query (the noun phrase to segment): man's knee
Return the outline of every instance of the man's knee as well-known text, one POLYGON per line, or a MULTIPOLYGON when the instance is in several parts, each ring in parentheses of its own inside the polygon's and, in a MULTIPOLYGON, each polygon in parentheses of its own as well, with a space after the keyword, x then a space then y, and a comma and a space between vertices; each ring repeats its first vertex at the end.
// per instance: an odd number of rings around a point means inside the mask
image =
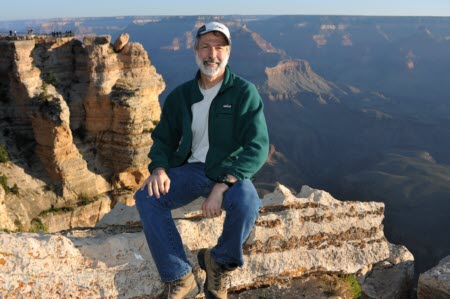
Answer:
POLYGON ((235 184, 232 188, 228 190, 229 194, 226 195, 228 203, 226 208, 228 207, 244 216, 248 216, 257 217, 259 210, 261 206, 261 201, 253 185, 250 180, 244 180, 235 184))
POLYGON ((139 189, 135 192, 134 197, 135 201, 137 202, 142 200, 148 198, 148 192, 145 187, 145 189, 139 189))
POLYGON ((158 200, 153 196, 149 196, 146 188, 142 190, 140 189, 134 194, 135 204, 135 205, 139 212, 145 211, 145 213, 151 213, 154 209, 155 211, 155 203, 156 205, 160 204, 160 201, 158 200))

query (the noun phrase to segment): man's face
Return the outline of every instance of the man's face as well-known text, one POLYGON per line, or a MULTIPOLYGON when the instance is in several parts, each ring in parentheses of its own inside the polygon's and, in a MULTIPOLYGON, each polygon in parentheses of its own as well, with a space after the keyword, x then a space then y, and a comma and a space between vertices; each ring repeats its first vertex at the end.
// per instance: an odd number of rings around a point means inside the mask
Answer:
POLYGON ((196 62, 198 66, 203 74, 209 77, 215 77, 221 75, 224 71, 227 64, 230 53, 230 48, 227 44, 226 39, 221 33, 215 32, 211 32, 200 36, 198 44, 198 49, 195 49, 195 56, 196 62))

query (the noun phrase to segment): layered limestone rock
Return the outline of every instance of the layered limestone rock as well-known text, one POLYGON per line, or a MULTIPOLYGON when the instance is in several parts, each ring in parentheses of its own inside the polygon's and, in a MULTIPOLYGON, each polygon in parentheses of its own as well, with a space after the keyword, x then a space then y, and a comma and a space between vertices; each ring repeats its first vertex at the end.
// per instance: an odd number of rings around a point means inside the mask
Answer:
POLYGON ((3 229, 12 231, 17 230, 24 231, 41 229, 52 232, 78 227, 92 227, 107 213, 111 210, 111 199, 105 194, 94 197, 83 196, 79 202, 74 203, 73 200, 57 196, 51 188, 53 188, 43 181, 35 178, 29 174, 25 173, 23 168, 11 162, 0 163, 0 173, 7 177, 9 187, 16 185, 17 189, 16 194, 10 193, 6 195, 0 192, 0 223, 3 229))
POLYGON ((161 76, 157 74, 155 68, 151 65, 147 54, 142 45, 135 43, 127 43, 120 53, 115 53, 109 42, 103 38, 97 37, 93 38, 85 38, 87 59, 88 87, 84 103, 86 114, 86 130, 88 135, 95 140, 97 145, 96 149, 105 167, 109 167, 113 173, 113 183, 119 186, 136 187, 148 173, 146 167, 149 162, 147 155, 152 142, 149 136, 159 119, 161 110, 158 100, 158 96, 165 86, 161 76))
POLYGON ((417 295, 419 299, 445 299, 450 298, 450 256, 448 256, 441 260, 437 266, 424 273, 421 274, 419 278, 417 295))
POLYGON ((109 212, 111 211, 111 201, 109 197, 104 195, 93 201, 80 206, 61 209, 60 210, 50 211, 39 217, 40 221, 47 227, 49 232, 56 232, 72 228, 83 227, 94 227, 100 219, 109 212))
MULTIPOLYGON (((1 136, 0 141, 11 149, 14 158, 26 173, 44 181, 47 187, 57 193, 49 200, 43 198, 41 203, 33 203, 40 211, 17 212, 14 217, 25 227, 29 227, 29 220, 39 215, 41 211, 55 207, 76 206, 81 197, 93 197, 112 190, 113 195, 135 188, 148 174, 147 166, 149 162, 147 155, 152 143, 150 134, 160 118, 159 95, 165 87, 163 80, 151 64, 146 52, 140 44, 128 42, 129 35, 119 37, 116 46, 120 53, 115 52, 109 36, 88 37, 82 42, 71 37, 60 38, 38 37, 34 40, 0 41, 0 122, 7 132, 5 139, 1 136)), ((30 199, 16 198, 19 205, 30 206, 30 199)), ((64 223, 72 223, 72 219, 65 219, 64 223)), ((6 228, 1 222, 0 228, 6 228)))
POLYGON ((0 70, 0 76, 2 79, 2 84, 6 97, 4 97, 4 104, 2 108, 5 107, 7 113, 6 117, 9 117, 17 133, 28 137, 32 135, 31 120, 29 116, 29 106, 30 100, 35 94, 41 84, 39 78, 40 72, 37 68, 33 67, 31 53, 34 48, 35 44, 33 40, 26 40, 22 41, 15 41, 11 42, 1 41, 0 43, 2 50, 0 53, 0 60, 6 62, 0 70))
MULTIPOLYGON (((314 272, 356 273, 388 259, 391 255, 389 244, 384 237, 382 224, 384 209, 383 203, 340 202, 325 192, 306 187, 295 197, 286 187, 280 186, 274 192, 263 197, 264 206, 253 230, 244 247, 245 266, 232 273, 230 291, 275 284, 314 272)), ((100 298, 130 298, 147 295, 153 296, 160 292, 163 287, 140 228, 138 215, 134 207, 118 205, 104 219, 99 226, 108 227, 93 230, 73 231, 63 234, 40 235, 36 234, 0 234, 0 287, 4 295, 28 298, 43 296, 69 296, 75 294, 80 297, 100 298), (117 222, 110 221, 117 216, 117 222)), ((203 281, 205 273, 198 268, 196 254, 200 248, 214 246, 220 233, 224 218, 202 219, 199 208, 204 200, 200 199, 187 206, 173 212, 177 226, 183 239, 188 257, 192 262, 198 279, 203 281)))
POLYGON ((91 196, 106 192, 110 189, 108 182, 102 177, 88 170, 87 162, 85 161, 74 143, 70 127, 70 114, 68 106, 60 94, 53 88, 48 87, 46 92, 48 99, 44 95, 40 95, 33 99, 32 106, 32 126, 37 144, 36 151, 51 178, 56 182, 63 182, 62 196, 77 199, 79 194, 84 194, 91 196))

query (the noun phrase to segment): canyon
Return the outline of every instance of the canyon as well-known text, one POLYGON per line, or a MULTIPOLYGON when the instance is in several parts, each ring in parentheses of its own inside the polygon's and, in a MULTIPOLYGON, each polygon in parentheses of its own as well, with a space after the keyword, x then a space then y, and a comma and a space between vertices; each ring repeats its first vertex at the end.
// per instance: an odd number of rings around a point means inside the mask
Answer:
MULTIPOLYGON (((193 37, 198 26, 209 19, 223 21, 230 27, 233 40, 230 65, 235 72, 255 83, 264 101, 271 142, 271 152, 266 164, 256 177, 255 183, 261 196, 272 193, 279 182, 297 191, 305 185, 328 191, 336 198, 348 201, 385 202, 384 228, 387 240, 404 245, 414 254, 416 276, 434 266, 449 253, 450 245, 446 233, 449 229, 450 168, 449 143, 450 130, 448 97, 449 41, 448 18, 405 18, 314 16, 191 16, 185 17, 100 18, 27 23, 43 33, 59 30, 74 30, 75 38, 52 39, 49 35, 35 44, 31 41, 0 42, 0 142, 9 151, 11 162, 0 163, 0 174, 7 177, 9 188, 18 185, 18 194, 0 194, 0 220, 6 230, 46 230, 55 233, 68 228, 92 227, 120 202, 132 205, 131 194, 146 175, 147 153, 151 145, 150 133, 158 121, 160 110, 166 95, 178 84, 192 77, 196 70, 192 55, 193 37), (122 41, 116 48, 110 42, 117 39, 122 41), (98 35, 84 37, 85 33, 98 35), (99 35, 111 34, 113 38, 99 35)), ((0 28, 21 27, 20 22, 3 25, 0 21, 0 28)))

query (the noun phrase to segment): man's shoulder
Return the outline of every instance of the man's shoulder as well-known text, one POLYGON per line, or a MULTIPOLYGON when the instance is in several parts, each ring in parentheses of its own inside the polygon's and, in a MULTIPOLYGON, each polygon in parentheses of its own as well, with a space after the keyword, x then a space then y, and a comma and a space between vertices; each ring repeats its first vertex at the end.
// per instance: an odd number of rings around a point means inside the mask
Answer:
POLYGON ((196 84, 196 80, 194 79, 187 81, 179 85, 172 90, 169 94, 169 96, 173 94, 177 94, 181 92, 183 92, 190 91, 192 87, 196 84))
POLYGON ((257 94, 257 89, 255 85, 251 82, 244 78, 234 73, 232 73, 232 86, 235 88, 240 90, 241 91, 245 91, 256 92, 257 94))
POLYGON ((187 96, 191 92, 193 87, 197 80, 193 79, 185 82, 179 85, 172 90, 168 95, 166 99, 166 103, 168 101, 170 102, 175 100, 179 101, 180 98, 183 98, 187 96))

